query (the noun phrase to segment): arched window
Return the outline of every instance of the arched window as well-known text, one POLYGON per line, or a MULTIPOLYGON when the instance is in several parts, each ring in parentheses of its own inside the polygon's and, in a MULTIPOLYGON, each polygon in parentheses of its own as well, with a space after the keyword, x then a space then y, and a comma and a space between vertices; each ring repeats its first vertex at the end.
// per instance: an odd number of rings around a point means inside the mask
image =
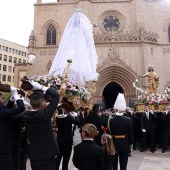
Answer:
POLYGON ((47 30, 46 39, 46 45, 56 45, 56 29, 51 25, 50 25, 47 30))
POLYGON ((169 23, 168 32, 169 42, 170 44, 170 25, 169 23))

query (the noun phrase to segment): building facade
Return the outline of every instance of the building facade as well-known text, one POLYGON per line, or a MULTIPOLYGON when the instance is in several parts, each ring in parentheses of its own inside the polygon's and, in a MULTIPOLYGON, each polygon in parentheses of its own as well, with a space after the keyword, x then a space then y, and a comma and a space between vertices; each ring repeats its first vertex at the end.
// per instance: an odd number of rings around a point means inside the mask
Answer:
MULTIPOLYGON (((147 67, 149 64, 153 65, 155 71, 159 76, 159 83, 158 92, 163 93, 166 86, 170 86, 170 71, 169 67, 170 59, 170 4, 169 0, 61 0, 50 3, 45 3, 41 0, 38 0, 34 5, 35 10, 34 17, 34 28, 29 38, 29 53, 35 54, 37 58, 35 62, 31 67, 30 71, 30 75, 44 75, 48 73, 50 66, 50 62, 53 61, 63 34, 64 29, 68 21, 76 9, 81 9, 84 14, 89 18, 94 27, 94 38, 99 62, 97 68, 97 70, 100 75, 96 86, 98 91, 94 95, 94 102, 101 103, 105 102, 108 107, 112 107, 118 93, 122 91, 125 95, 127 103, 129 103, 133 100, 135 93, 132 83, 147 71, 147 67)), ((139 87, 145 90, 148 88, 147 79, 143 79, 139 78, 139 87)))
POLYGON ((4 84, 7 83, 13 84, 14 82, 15 64, 17 64, 26 63, 27 61, 28 48, 24 46, 11 42, 6 40, 0 39, 0 82, 4 84))

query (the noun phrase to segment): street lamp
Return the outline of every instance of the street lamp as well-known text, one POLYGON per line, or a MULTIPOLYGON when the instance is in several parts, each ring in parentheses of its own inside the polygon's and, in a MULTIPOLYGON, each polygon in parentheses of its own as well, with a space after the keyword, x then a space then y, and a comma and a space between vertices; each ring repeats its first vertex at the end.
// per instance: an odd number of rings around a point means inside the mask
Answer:
POLYGON ((36 56, 32 54, 29 54, 28 57, 28 63, 27 61, 28 65, 28 69, 26 73, 26 77, 27 76, 29 75, 30 65, 32 65, 34 62, 36 58, 36 56))
POLYGON ((36 58, 36 56, 32 54, 29 54, 28 57, 28 64, 32 65, 34 62, 36 58))

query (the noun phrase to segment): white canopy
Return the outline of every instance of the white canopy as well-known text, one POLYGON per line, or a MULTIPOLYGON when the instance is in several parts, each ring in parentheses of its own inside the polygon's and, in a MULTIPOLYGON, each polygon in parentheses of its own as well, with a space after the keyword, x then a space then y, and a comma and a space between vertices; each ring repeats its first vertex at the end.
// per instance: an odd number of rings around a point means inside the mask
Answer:
POLYGON ((73 81, 77 82, 81 85, 84 85, 86 81, 96 80, 98 76, 98 74, 96 71, 96 67, 98 62, 98 58, 96 52, 95 45, 94 47, 93 31, 93 27, 89 20, 83 13, 79 12, 75 12, 68 22, 64 31, 63 36, 60 43, 59 48, 52 64, 49 74, 58 75, 62 75, 64 69, 67 65, 67 59, 71 58, 72 60, 71 68, 72 70, 71 74, 69 78, 73 78, 73 81))

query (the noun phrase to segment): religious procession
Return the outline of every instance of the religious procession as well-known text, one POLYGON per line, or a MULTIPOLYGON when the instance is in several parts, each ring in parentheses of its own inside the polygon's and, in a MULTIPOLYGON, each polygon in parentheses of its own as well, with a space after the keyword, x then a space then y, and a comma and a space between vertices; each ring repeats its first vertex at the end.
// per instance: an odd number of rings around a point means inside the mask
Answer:
MULTIPOLYGON (((100 76, 97 71, 98 58, 94 42, 93 31, 93 27, 89 19, 81 12, 77 10, 70 19, 67 24, 64 31, 58 50, 47 75, 39 75, 29 76, 30 66, 26 74, 21 78, 19 87, 4 84, 0 84, 0 91, 9 93, 10 97, 7 105, 4 105, 5 102, 2 94, 0 92, 0 170, 26 170, 28 158, 32 170, 69 170, 69 160, 79 170, 127 170, 128 161, 133 155, 133 151, 148 152, 155 155, 157 148, 161 148, 161 153, 164 154, 168 151, 170 143, 170 118, 169 87, 166 94, 162 95, 158 93, 159 80, 160 78, 154 70, 154 66, 149 65, 147 73, 138 77, 131 84, 135 90, 135 98, 134 103, 127 101, 124 93, 117 93, 114 104, 110 107, 100 103, 94 102, 93 97, 96 92, 96 84, 100 76), (76 130, 79 131, 81 142, 73 147, 73 138, 76 130), (144 82, 146 77, 148 80, 148 90, 144 91, 140 86, 140 82, 144 82)), ((32 67, 37 67, 33 64, 37 57, 30 53, 28 60, 32 67)), ((113 55, 108 56, 116 60, 113 55)))

